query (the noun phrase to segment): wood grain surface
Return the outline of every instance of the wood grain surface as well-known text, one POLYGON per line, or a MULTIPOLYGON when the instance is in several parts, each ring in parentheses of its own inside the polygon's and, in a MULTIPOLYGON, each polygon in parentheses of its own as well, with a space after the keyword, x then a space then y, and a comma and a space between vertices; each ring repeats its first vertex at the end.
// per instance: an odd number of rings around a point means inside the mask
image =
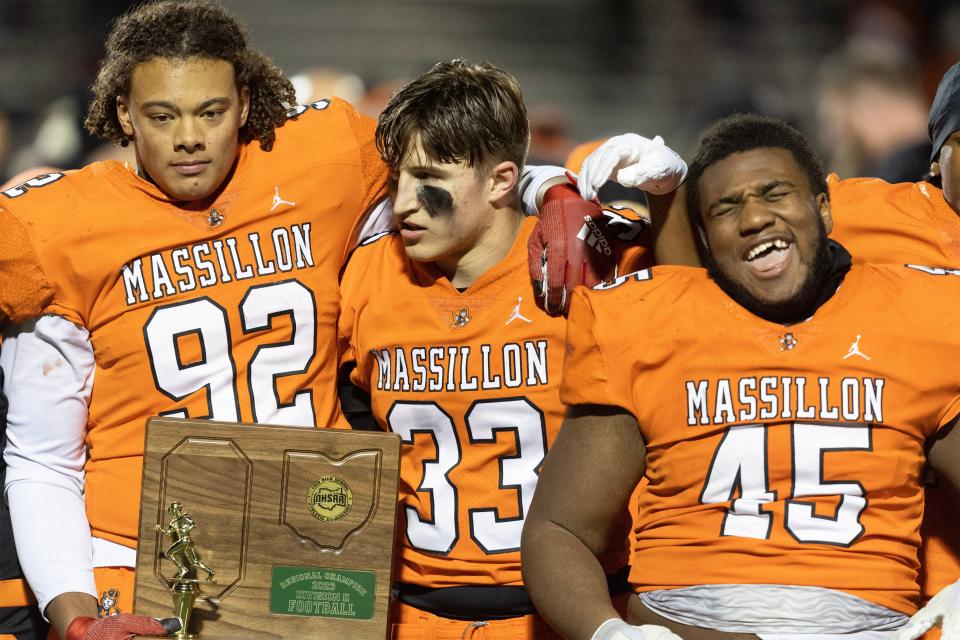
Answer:
MULTIPOLYGON (((167 526, 170 520, 167 508, 176 500, 198 525, 191 533, 201 560, 216 572, 211 583, 198 576, 200 594, 189 628, 203 640, 296 638, 385 639, 394 542, 400 438, 396 434, 240 424, 154 417, 148 421, 143 472, 134 612, 164 618, 172 615, 171 582, 177 567, 162 554, 171 540, 155 530, 155 525, 167 526), (325 604, 321 615, 319 603, 289 600, 289 611, 278 613, 276 600, 271 608, 271 589, 279 590, 273 578, 288 567, 310 568, 316 577, 344 571, 372 572, 373 590, 353 586, 360 601, 372 598, 371 616, 367 619, 362 606, 325 604), (316 508, 324 491, 330 510, 316 508)), ((299 598, 329 599, 315 589, 335 589, 326 582, 307 580, 299 598)))

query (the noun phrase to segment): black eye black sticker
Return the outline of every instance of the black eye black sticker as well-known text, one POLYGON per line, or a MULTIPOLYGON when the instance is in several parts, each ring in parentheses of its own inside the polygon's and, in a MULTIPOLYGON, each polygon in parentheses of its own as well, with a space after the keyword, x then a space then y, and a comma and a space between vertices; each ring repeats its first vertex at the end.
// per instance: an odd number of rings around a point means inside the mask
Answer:
POLYGON ((431 217, 448 216, 453 213, 453 199, 451 194, 446 190, 441 188, 430 186, 421 185, 417 187, 417 196, 421 204, 431 217))

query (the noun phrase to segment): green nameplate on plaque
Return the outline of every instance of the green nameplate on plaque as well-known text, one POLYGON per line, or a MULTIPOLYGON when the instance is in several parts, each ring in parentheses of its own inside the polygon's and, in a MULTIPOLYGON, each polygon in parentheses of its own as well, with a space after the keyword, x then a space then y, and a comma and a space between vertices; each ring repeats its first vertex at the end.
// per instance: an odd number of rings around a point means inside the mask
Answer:
POLYGON ((292 615, 355 619, 369 619, 374 615, 375 603, 376 575, 372 572, 305 567, 277 566, 273 568, 270 606, 273 613, 292 615))

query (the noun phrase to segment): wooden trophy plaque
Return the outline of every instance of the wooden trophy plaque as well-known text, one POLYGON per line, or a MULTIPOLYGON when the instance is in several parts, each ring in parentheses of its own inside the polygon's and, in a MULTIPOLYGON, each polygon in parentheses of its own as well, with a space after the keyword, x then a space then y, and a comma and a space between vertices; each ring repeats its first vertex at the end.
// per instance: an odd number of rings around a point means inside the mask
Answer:
POLYGON ((197 596, 186 630, 202 640, 312 638, 321 639, 382 640, 386 637, 396 509, 400 439, 396 434, 242 424, 154 417, 147 424, 139 526, 134 613, 162 618, 174 616, 171 590, 190 582, 197 596), (206 567, 215 573, 207 582, 206 567))

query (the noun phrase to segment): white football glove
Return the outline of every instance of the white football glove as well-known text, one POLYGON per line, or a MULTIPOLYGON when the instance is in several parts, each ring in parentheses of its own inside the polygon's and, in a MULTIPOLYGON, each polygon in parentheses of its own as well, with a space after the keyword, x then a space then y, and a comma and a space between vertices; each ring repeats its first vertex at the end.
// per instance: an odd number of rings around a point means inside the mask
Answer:
POLYGON ((657 625, 643 625, 637 626, 631 625, 619 618, 611 618, 602 623, 592 635, 591 640, 683 640, 665 627, 657 625))
POLYGON ((622 186, 638 188, 651 194, 660 195, 671 192, 679 186, 687 175, 687 165, 677 153, 665 145, 661 137, 657 136, 651 140, 637 134, 629 133, 611 137, 584 159, 578 178, 578 190, 585 200, 593 199, 602 185, 613 178, 622 186))
POLYGON ((937 626, 941 626, 941 640, 960 640, 960 580, 944 588, 929 601, 926 606, 913 615, 905 625, 895 632, 892 640, 913 640, 920 637, 931 628, 937 626))

